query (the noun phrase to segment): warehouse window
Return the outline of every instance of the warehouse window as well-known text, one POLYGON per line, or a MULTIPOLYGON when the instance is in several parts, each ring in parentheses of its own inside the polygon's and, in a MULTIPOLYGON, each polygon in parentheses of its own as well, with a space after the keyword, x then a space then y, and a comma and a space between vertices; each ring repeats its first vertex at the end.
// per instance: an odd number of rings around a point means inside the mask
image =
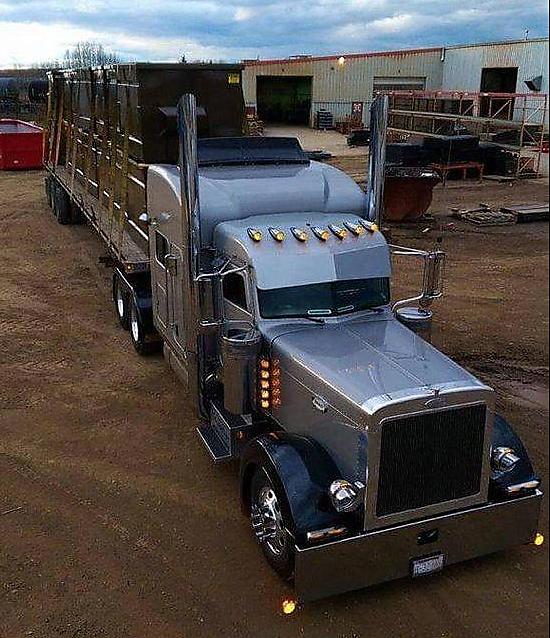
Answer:
POLYGON ((374 80, 373 89, 375 93, 380 92, 385 93, 395 91, 421 91, 426 89, 426 77, 376 77, 374 80))

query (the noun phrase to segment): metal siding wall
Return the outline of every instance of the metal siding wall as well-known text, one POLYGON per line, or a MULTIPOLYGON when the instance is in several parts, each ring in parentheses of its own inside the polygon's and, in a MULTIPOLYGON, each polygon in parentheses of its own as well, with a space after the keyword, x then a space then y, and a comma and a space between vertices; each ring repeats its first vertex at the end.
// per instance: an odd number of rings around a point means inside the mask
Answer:
POLYGON ((480 91, 482 69, 489 67, 519 67, 517 93, 523 93, 528 92, 523 80, 529 79, 542 74, 544 78, 542 92, 547 93, 549 88, 548 79, 548 65, 549 45, 548 40, 519 42, 489 45, 484 45, 447 49, 444 67, 443 84, 443 90, 455 90, 478 92, 480 91))
POLYGON ((373 86, 375 77, 419 77, 426 78, 426 90, 441 88, 443 76, 442 50, 416 53, 400 53, 347 58, 345 66, 341 67, 336 59, 320 59, 297 61, 285 61, 274 63, 259 63, 244 67, 243 84, 246 104, 250 106, 256 105, 256 78, 263 75, 274 76, 313 76, 313 113, 322 108, 332 111, 336 118, 340 118, 351 114, 351 102, 364 101, 366 118, 373 98, 373 86))

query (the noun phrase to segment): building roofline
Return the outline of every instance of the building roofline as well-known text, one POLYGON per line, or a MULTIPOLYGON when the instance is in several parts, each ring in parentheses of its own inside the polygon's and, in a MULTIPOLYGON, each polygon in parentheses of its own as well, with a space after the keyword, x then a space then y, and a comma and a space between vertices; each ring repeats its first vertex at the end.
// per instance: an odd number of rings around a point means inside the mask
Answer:
POLYGON ((343 57, 347 60, 354 59, 359 59, 375 57, 390 57, 421 54, 428 53, 443 53, 445 47, 431 47, 429 48, 406 49, 398 50, 372 52, 354 53, 348 54, 342 53, 337 55, 319 56, 300 56, 277 59, 243 60, 242 63, 246 66, 270 65, 283 64, 295 64, 322 61, 336 61, 343 57))
POLYGON ((241 61, 245 67, 256 66, 284 64, 296 64, 321 61, 337 61, 340 57, 344 57, 348 60, 353 59, 363 59, 377 57, 390 57, 422 54, 439 52, 442 53, 447 50, 454 50, 480 47, 503 46, 517 44, 530 44, 550 41, 548 37, 543 37, 539 38, 506 40, 464 44, 449 46, 433 47, 369 52, 320 56, 310 56, 306 55, 275 59, 260 59, 256 60, 248 59, 241 61))
POLYGON ((519 39, 484 42, 465 44, 456 45, 445 47, 446 50, 454 50, 458 49, 482 47, 499 46, 503 46, 515 44, 528 44, 545 42, 549 42, 549 37, 541 37, 539 38, 519 39))

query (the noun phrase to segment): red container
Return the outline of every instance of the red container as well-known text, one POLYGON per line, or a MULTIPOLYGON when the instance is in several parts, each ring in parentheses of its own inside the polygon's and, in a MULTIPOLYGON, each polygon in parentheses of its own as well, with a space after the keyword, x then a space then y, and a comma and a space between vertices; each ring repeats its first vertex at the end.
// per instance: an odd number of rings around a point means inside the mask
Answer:
POLYGON ((24 170, 41 168, 43 164, 43 131, 40 127, 18 120, 0 119, 0 170, 24 170))

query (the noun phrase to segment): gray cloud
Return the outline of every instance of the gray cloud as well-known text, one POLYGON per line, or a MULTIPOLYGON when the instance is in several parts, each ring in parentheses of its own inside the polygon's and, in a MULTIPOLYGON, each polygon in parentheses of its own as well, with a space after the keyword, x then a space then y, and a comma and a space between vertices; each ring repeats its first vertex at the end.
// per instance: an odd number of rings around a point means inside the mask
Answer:
MULTIPOLYGON (((532 0, 528 6, 518 0, 464 0, 458 4, 455 0, 312 0, 262 0, 162 0, 119 0, 115 3, 104 0, 0 0, 0 30, 12 28, 22 30, 26 24, 40 23, 41 28, 64 29, 69 40, 84 33, 92 35, 109 47, 135 59, 176 59, 183 53, 205 55, 216 58, 269 57, 301 53, 318 54, 460 43, 521 37, 528 27, 532 36, 548 35, 548 5, 546 0, 532 0)), ((17 52, 4 51, 0 33, 0 59, 17 57, 17 52)))

